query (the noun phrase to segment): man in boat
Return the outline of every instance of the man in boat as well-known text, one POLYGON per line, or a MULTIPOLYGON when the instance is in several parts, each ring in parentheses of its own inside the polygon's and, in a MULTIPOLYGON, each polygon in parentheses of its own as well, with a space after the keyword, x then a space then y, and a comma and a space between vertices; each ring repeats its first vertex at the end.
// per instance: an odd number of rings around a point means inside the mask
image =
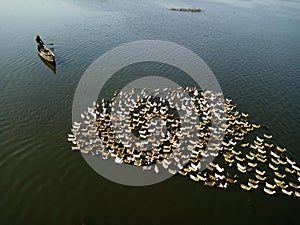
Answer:
POLYGON ((38 51, 42 50, 46 50, 44 48, 44 44, 39 35, 37 35, 35 39, 38 45, 37 48, 38 46, 38 51))

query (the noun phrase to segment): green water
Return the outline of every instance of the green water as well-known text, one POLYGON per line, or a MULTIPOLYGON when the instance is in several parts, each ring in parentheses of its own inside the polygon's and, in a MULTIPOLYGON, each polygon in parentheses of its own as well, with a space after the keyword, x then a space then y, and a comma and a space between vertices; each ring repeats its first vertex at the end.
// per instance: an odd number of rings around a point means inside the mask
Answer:
MULTIPOLYGON (((242 1, 236 0, 220 1, 140 1, 128 0, 122 1, 72 0, 30 0, 26 1, 12 0, 1 0, 0 5, 0 75, 0 179, 0 224, 56 224, 67 225, 84 223, 88 224, 283 224, 299 224, 300 200, 283 196, 271 197, 259 192, 246 193, 234 187, 227 191, 202 186, 183 177, 175 176, 160 184, 144 187, 129 187, 113 183, 103 178, 90 168, 79 153, 70 152, 70 145, 66 140, 72 121, 72 102, 76 87, 84 71, 97 57, 119 45, 133 41, 149 39, 170 41, 189 48, 203 59, 214 72, 226 98, 232 98, 240 110, 250 114, 250 120, 269 126, 277 144, 286 147, 293 159, 300 163, 299 137, 300 105, 300 24, 300 1, 242 1), (39 33, 48 46, 54 48, 57 61, 56 74, 40 60, 35 49, 34 36, 39 33), (177 13, 165 9, 172 7, 201 7, 204 13, 177 13)), ((144 63, 124 69, 106 85, 103 95, 110 95, 113 89, 117 89, 134 77, 157 74, 171 76, 174 72, 173 68, 144 63)), ((183 74, 177 73, 177 79, 189 83, 183 74)))

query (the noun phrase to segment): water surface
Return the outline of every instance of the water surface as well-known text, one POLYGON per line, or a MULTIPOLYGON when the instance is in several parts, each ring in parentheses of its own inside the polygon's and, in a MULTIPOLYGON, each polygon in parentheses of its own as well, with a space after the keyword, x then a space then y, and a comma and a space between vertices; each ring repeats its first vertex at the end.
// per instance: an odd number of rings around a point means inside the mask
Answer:
MULTIPOLYGON (((0 190, 2 194, 0 205, 0 224, 80 224, 84 221, 88 224, 172 224, 186 223, 207 224, 299 224, 299 200, 282 196, 272 198, 258 192, 246 193, 235 187, 226 191, 202 186, 183 177, 175 176, 163 183, 146 187, 127 187, 105 180, 91 169, 80 155, 70 151, 66 136, 71 126, 73 96, 81 76, 91 62, 107 51, 122 44, 138 40, 152 39, 170 41, 187 47, 203 58, 215 74, 226 97, 232 98, 240 110, 250 114, 250 120, 269 126, 277 143, 286 147, 293 158, 300 164, 299 136, 300 106, 300 31, 299 1, 241 1, 237 0, 195 1, 167 1, 65 0, 31 0, 25 1, 5 0, 0 2, 1 70, 0 93, 0 190), (34 36, 38 33, 53 48, 57 58, 56 74, 41 61, 35 50, 34 36), (174 7, 201 7, 204 13, 185 13, 171 12, 165 8, 174 7)), ((108 83, 103 94, 109 96, 113 90, 119 88, 130 79, 156 74, 171 76, 177 71, 173 68, 150 63, 132 66, 120 71, 117 76, 108 83)), ((189 83, 184 74, 176 73, 177 79, 189 83)))

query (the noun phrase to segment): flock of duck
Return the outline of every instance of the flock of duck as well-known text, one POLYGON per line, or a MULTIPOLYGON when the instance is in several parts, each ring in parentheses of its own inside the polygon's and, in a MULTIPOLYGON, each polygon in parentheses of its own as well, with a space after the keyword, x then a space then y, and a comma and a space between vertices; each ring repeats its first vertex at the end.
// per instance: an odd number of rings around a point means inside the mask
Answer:
POLYGON ((225 189, 235 185, 246 191, 262 190, 269 195, 281 194, 300 198, 300 167, 287 154, 287 150, 275 144, 273 136, 269 132, 268 126, 248 122, 248 114, 240 113, 230 99, 224 99, 221 93, 216 93, 188 87, 175 89, 167 88, 162 90, 156 89, 151 91, 136 89, 126 92, 115 93, 111 100, 103 100, 94 104, 81 114, 82 121, 74 123, 67 140, 73 143, 72 150, 78 150, 86 154, 90 154, 104 159, 113 158, 116 163, 124 163, 139 167, 145 171, 153 171, 158 174, 162 170, 188 177, 196 182, 225 189))

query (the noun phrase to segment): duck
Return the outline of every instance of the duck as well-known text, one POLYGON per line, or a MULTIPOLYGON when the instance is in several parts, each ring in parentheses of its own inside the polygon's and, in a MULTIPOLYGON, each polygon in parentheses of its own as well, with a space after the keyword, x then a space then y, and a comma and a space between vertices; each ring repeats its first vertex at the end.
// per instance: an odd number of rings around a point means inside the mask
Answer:
POLYGON ((281 174, 281 173, 275 171, 274 173, 275 175, 276 176, 283 179, 284 178, 287 176, 285 174, 281 174))
POLYGON ((237 179, 226 177, 226 181, 229 183, 233 184, 237 183, 237 179))
POLYGON ((283 181, 279 180, 276 178, 274 178, 274 182, 277 184, 281 184, 284 185, 286 183, 283 181))
POLYGON ((236 155, 235 154, 235 159, 240 162, 244 162, 245 160, 245 159, 236 155))
POLYGON ((297 172, 293 169, 288 168, 290 167, 285 167, 285 171, 291 174, 295 174, 293 173, 297 172))
POLYGON ((272 151, 270 151, 271 155, 272 156, 276 158, 277 159, 281 158, 280 157, 279 155, 272 151))
POLYGON ((287 157, 286 158, 287 162, 291 165, 295 165, 296 163, 296 162, 292 160, 287 157))
POLYGON ((69 137, 68 140, 70 142, 76 141, 76 137, 74 135, 73 137, 69 137))
POLYGON ((266 142, 265 141, 264 145, 269 148, 273 148, 274 146, 274 144, 272 143, 270 144, 266 142))
POLYGON ((181 176, 186 176, 188 173, 184 171, 180 170, 178 170, 178 174, 183 175, 181 176))
POLYGON ((268 188, 264 187, 264 192, 270 195, 273 195, 277 192, 274 190, 269 190, 268 188))
POLYGON ((215 167, 217 171, 221 173, 225 171, 224 168, 220 167, 217 163, 215 167))
POLYGON ((207 181, 207 179, 204 175, 203 177, 202 174, 198 173, 197 176, 199 179, 199 180, 203 181, 207 181))
POLYGON ((235 136, 234 139, 238 141, 241 141, 245 138, 243 136, 239 137, 241 136, 235 136))
POLYGON ((277 165, 279 165, 280 164, 279 159, 274 159, 272 156, 271 158, 271 162, 277 165))
POLYGON ((252 161, 254 160, 254 157, 247 154, 246 153, 246 158, 252 161))
POLYGON ((197 182, 201 179, 199 177, 192 174, 190 174, 190 179, 194 180, 195 181, 197 182))
POLYGON ((287 194, 285 195, 291 196, 293 193, 293 191, 289 191, 285 189, 282 189, 282 193, 287 194))
POLYGON ((80 149, 80 147, 76 146, 72 146, 71 149, 73 151, 79 151, 80 149))
POLYGON ((255 174, 255 177, 259 180, 263 181, 266 180, 266 177, 261 176, 257 174, 255 174))
POLYGON ((300 197, 300 192, 295 191, 294 193, 295 197, 300 197))
POLYGON ((268 160, 266 159, 262 159, 259 157, 257 157, 257 160, 263 163, 264 163, 268 160))
POLYGON ((300 168, 294 164, 293 163, 292 168, 298 172, 300 172, 300 168))
POLYGON ((268 134, 263 134, 264 137, 268 139, 272 139, 274 137, 272 135, 268 134))
POLYGON ((115 157, 115 163, 120 164, 124 163, 123 162, 122 158, 118 157, 115 157))
POLYGON ((248 186, 252 188, 253 189, 257 189, 258 187, 258 185, 256 184, 254 184, 250 182, 248 182, 248 186))
POLYGON ((248 162, 247 164, 251 167, 254 168, 257 166, 257 163, 248 162))
POLYGON ((295 188, 296 189, 300 189, 300 185, 298 183, 298 185, 292 182, 289 182, 289 186, 295 188))
POLYGON ((218 181, 219 179, 213 175, 209 174, 208 177, 210 180, 214 181, 218 181))
POLYGON ((271 189, 275 189, 277 185, 276 184, 272 184, 274 185, 268 183, 267 181, 266 183, 266 187, 271 189))
POLYGON ((243 117, 248 118, 249 114, 243 113, 240 114, 243 116, 243 117))
POLYGON ((204 183, 204 185, 212 187, 215 186, 216 182, 214 181, 210 181, 206 180, 204 183))
POLYGON ((288 185, 284 183, 282 184, 283 183, 279 183, 276 185, 282 189, 284 189, 288 188, 288 185))
POLYGON ((228 183, 226 182, 224 183, 219 183, 217 186, 217 187, 225 189, 228 187, 228 183))
POLYGON ((266 151, 264 150, 262 150, 259 148, 257 149, 260 154, 266 154, 266 151))
POLYGON ((249 146, 251 144, 247 143, 242 143, 244 144, 240 144, 242 145, 240 146, 244 148, 249 146))
POLYGON ((249 182, 253 183, 254 184, 259 184, 261 182, 258 180, 256 180, 252 178, 249 178, 249 182))
POLYGON ((170 168, 168 168, 168 172, 173 175, 177 174, 177 170, 174 170, 170 168))
POLYGON ((267 157, 265 154, 257 153, 256 157, 257 155, 257 159, 258 157, 262 159, 266 159, 267 157))
POLYGON ((263 143, 255 140, 253 141, 256 146, 262 146, 263 143))
POLYGON ((266 172, 264 171, 265 170, 261 171, 257 169, 255 169, 255 172, 260 175, 262 176, 265 175, 266 172))
POLYGON ((252 190, 252 187, 250 187, 244 184, 240 184, 240 187, 244 190, 248 191, 252 190))
POLYGON ((287 163, 287 161, 284 161, 280 159, 278 159, 279 164, 284 165, 288 164, 287 163))
POLYGON ((240 172, 244 173, 248 172, 246 170, 246 167, 241 165, 240 163, 237 163, 237 168, 240 172))
POLYGON ((276 146, 276 150, 280 151, 281 152, 285 152, 286 150, 286 149, 279 146, 276 146))
POLYGON ((254 157, 258 157, 258 155, 254 153, 251 151, 249 152, 250 156, 254 157))
POLYGON ((73 134, 68 134, 68 137, 71 138, 75 138, 77 137, 73 134))
POLYGON ((256 139, 258 141, 261 143, 265 142, 264 141, 264 139, 260 138, 257 136, 256 139))
POLYGON ((272 170, 277 171, 278 169, 278 167, 276 167, 270 163, 269 162, 269 166, 272 170))

